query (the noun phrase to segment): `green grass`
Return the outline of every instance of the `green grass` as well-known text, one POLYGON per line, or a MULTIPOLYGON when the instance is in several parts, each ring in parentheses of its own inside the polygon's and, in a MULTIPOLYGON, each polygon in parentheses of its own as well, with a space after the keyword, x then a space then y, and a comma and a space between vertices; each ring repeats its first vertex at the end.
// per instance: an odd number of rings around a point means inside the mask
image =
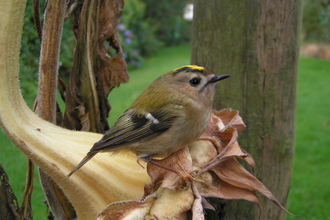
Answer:
MULTIPOLYGON (((298 81, 297 108, 296 123, 296 143, 293 174, 289 199, 289 210, 295 214, 302 215, 309 220, 323 220, 330 219, 330 211, 329 207, 330 197, 330 97, 330 89, 329 85, 330 81, 330 61, 326 61, 313 59, 306 59, 302 58, 300 62, 298 81)), ((286 219, 296 219, 293 216, 286 219)))
MULTIPOLYGON (((328 96, 330 92, 328 84, 330 81, 330 61, 325 61, 313 59, 301 59, 300 64, 298 82, 296 142, 296 150, 294 164, 294 169, 288 206, 289 211, 295 214, 302 215, 308 220, 319 220, 330 219, 330 211, 328 205, 330 194, 330 155, 330 99, 328 96)), ((130 82, 114 89, 109 97, 112 108, 109 120, 111 125, 123 113, 136 98, 147 86, 152 81, 160 75, 180 66, 189 64, 190 56, 190 51, 189 46, 185 45, 176 47, 164 49, 156 56, 152 58, 146 59, 144 65, 139 69, 130 71, 130 82)), ((9 175, 10 181, 20 201, 24 189, 26 162, 26 157, 15 148, 6 138, 3 133, 0 133, 0 150, 1 148, 0 160, 9 175)), ((43 196, 37 178, 35 184, 36 189, 33 195, 33 206, 35 219, 45 219, 45 206, 43 203, 43 196)), ((297 219, 288 215, 288 220, 297 219)))
MULTIPOLYGON (((21 153, 10 141, 10 140, 6 138, 5 134, 0 129, 0 162, 7 173, 9 177, 9 181, 11 185, 20 204, 21 204, 23 192, 24 192, 26 172, 27 166, 27 160, 26 156, 21 153)), ((34 190, 32 194, 32 204, 34 211, 33 210, 34 219, 46 219, 47 214, 46 206, 43 202, 44 198, 40 184, 38 178, 38 172, 36 167, 35 169, 34 190)))

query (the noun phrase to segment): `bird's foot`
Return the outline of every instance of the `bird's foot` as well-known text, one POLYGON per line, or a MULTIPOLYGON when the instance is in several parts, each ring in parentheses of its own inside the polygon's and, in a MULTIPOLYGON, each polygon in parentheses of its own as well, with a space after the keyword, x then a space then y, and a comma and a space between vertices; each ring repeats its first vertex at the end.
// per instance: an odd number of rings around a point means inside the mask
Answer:
POLYGON ((182 180, 186 182, 188 180, 189 180, 203 184, 204 184, 204 181, 200 180, 197 179, 193 177, 193 174, 197 173, 197 171, 193 171, 187 172, 181 170, 177 170, 162 164, 157 162, 156 161, 151 159, 147 162, 157 166, 172 172, 177 174, 182 180))

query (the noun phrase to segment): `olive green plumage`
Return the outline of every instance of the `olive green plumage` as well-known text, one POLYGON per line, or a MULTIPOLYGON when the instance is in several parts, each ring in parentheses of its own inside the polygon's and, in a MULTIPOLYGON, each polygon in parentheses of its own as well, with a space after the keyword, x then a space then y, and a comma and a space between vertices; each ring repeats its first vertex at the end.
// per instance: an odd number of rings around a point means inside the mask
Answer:
POLYGON ((189 65, 174 70, 161 76, 152 82, 149 86, 132 104, 116 122, 111 129, 106 132, 100 141, 96 142, 87 155, 73 170, 69 175, 70 176, 92 158, 98 152, 115 152, 124 150, 128 150, 134 153, 140 158, 146 161, 156 157, 157 158, 166 157, 178 150, 197 140, 207 127, 210 119, 215 91, 215 85, 221 80, 230 76, 228 75, 216 75, 209 69, 201 66, 193 65, 189 65))

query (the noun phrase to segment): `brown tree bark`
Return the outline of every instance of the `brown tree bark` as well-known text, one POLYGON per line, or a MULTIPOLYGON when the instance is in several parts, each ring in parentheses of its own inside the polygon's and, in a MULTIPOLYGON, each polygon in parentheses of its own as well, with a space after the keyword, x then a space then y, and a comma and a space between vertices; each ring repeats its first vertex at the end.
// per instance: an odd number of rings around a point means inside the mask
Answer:
MULTIPOLYGON (((215 105, 217 109, 224 108, 232 108, 240 110, 240 114, 247 126, 240 139, 241 146, 251 154, 256 161, 257 167, 256 176, 264 183, 283 205, 286 205, 290 184, 294 148, 296 87, 298 56, 299 29, 301 16, 301 0, 284 0, 242 1, 234 2, 227 0, 222 1, 214 0, 209 0, 207 4, 202 0, 194 0, 194 18, 192 40, 192 52, 191 63, 208 66, 217 74, 232 74, 231 78, 219 86, 215 105)), ((222 211, 224 219, 285 219, 285 213, 264 197, 261 197, 261 217, 257 205, 242 201, 226 201, 222 211)))

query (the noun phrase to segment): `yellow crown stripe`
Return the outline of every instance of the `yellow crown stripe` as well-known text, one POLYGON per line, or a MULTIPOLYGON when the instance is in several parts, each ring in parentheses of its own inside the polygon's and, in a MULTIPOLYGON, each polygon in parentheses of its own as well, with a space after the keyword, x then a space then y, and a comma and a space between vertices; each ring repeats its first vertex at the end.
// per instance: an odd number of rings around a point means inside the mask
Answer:
POLYGON ((175 72, 183 68, 189 68, 193 70, 204 71, 205 69, 205 67, 194 65, 188 65, 184 66, 177 68, 174 70, 172 71, 175 72))

